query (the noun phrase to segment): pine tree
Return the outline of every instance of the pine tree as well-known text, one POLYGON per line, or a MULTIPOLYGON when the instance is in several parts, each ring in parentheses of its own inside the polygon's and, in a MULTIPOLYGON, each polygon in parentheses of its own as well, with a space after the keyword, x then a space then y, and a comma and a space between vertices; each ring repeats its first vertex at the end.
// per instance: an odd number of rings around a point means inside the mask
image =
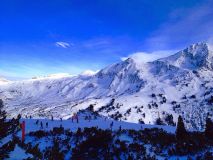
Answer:
POLYGON ((167 125, 175 126, 175 124, 173 120, 173 115, 172 114, 168 114, 165 119, 165 121, 169 124, 167 125))
POLYGON ((91 103, 88 108, 89 111, 94 112, 94 107, 91 103))
POLYGON ((162 122, 161 118, 157 118, 155 124, 158 125, 164 125, 163 120, 162 122))
POLYGON ((4 138, 7 134, 8 126, 6 120, 6 113, 3 109, 4 105, 2 100, 0 98, 0 139, 4 138))
POLYGON ((206 118, 206 123, 205 132, 205 136, 210 139, 213 139, 213 123, 210 118, 206 118))
POLYGON ((5 144, 2 143, 2 139, 6 137, 8 135, 16 133, 18 130, 19 120, 20 116, 19 115, 17 119, 14 119, 14 118, 10 120, 5 118, 8 116, 6 116, 6 112, 3 110, 4 106, 3 102, 0 98, 0 145, 1 143, 0 150, 0 159, 3 159, 8 158, 9 151, 11 148, 11 146, 13 150, 15 146, 14 142, 12 142, 10 141, 5 144))
POLYGON ((5 137, 9 134, 17 132, 18 130, 17 126, 19 125, 19 121, 21 117, 22 116, 18 115, 17 119, 14 119, 14 118, 10 120, 8 120, 6 119, 7 115, 6 117, 6 112, 3 110, 4 104, 2 100, 0 98, 0 140, 5 137))
POLYGON ((178 119, 177 127, 176 132, 176 138, 178 141, 182 141, 186 140, 187 136, 187 132, 184 125, 183 120, 181 116, 179 116, 178 119))

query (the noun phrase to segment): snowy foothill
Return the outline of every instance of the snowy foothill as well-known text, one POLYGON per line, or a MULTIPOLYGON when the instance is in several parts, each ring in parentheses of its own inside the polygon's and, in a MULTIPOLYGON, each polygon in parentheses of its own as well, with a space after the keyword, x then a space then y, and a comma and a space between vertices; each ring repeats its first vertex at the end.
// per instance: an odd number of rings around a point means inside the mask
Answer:
MULTIPOLYGON (((102 159, 106 159, 108 151, 111 151, 110 157, 124 160, 129 156, 135 159, 143 157, 144 159, 163 160, 166 158, 169 160, 174 160, 176 159, 185 160, 189 158, 196 159, 196 157, 207 157, 211 154, 210 149, 213 147, 206 145, 206 148, 201 144, 199 138, 197 143, 193 143, 188 145, 183 144, 192 154, 186 153, 189 151, 179 150, 178 144, 175 137, 176 135, 176 127, 159 125, 154 125, 138 124, 112 120, 102 116, 88 112, 89 111, 84 111, 78 115, 78 119, 61 120, 55 119, 20 119, 20 123, 25 122, 25 140, 21 142, 22 136, 22 131, 20 130, 16 135, 17 139, 16 140, 10 135, 3 139, 3 144, 8 143, 11 139, 15 144, 14 149, 10 151, 7 160, 32 159, 65 159, 65 160, 72 159, 87 159, 89 156, 92 159, 102 159), (196 147, 196 145, 201 145, 202 149, 196 147)), ((198 140, 192 136, 194 142, 198 140)), ((197 136, 195 131, 194 136, 197 136)))

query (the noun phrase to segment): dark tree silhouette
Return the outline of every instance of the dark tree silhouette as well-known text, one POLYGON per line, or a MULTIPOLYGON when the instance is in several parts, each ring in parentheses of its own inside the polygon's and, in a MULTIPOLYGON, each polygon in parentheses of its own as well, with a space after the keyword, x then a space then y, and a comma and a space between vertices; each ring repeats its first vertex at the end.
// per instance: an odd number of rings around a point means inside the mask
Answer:
POLYGON ((168 114, 165 119, 165 121, 169 124, 167 125, 175 126, 175 124, 173 120, 173 115, 172 114, 168 114))
POLYGON ((183 120, 181 116, 179 116, 178 119, 177 127, 176 132, 176 139, 179 141, 184 141, 185 140, 187 136, 187 132, 185 128, 183 120))
POLYGON ((7 134, 8 126, 6 120, 6 113, 3 109, 4 105, 2 100, 0 98, 0 139, 4 138, 7 134))
POLYGON ((157 118, 155 123, 157 124, 155 125, 164 125, 163 120, 162 122, 161 118, 157 118))
POLYGON ((94 107, 91 103, 88 108, 89 111, 94 112, 94 107))
POLYGON ((210 118, 206 118, 206 123, 205 132, 205 136, 210 139, 213 139, 213 123, 211 119, 210 118))
POLYGON ((0 140, 5 137, 9 134, 14 133, 17 131, 17 127, 19 124, 19 119, 21 118, 19 114, 18 117, 17 119, 12 118, 14 119, 8 120, 6 119, 7 115, 6 117, 6 111, 3 110, 4 104, 1 98, 0 101, 0 140))

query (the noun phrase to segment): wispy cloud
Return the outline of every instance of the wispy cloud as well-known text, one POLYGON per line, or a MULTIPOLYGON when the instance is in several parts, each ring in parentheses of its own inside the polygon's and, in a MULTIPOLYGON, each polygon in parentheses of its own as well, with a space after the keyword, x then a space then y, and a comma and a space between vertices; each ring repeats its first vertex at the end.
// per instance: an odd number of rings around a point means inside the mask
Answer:
POLYGON ((139 63, 150 62, 161 58, 166 57, 170 55, 174 54, 178 51, 176 50, 160 50, 162 51, 148 52, 138 52, 131 54, 126 57, 122 57, 121 60, 126 60, 127 58, 131 58, 135 60, 135 61, 139 63))
POLYGON ((80 74, 82 75, 89 76, 96 74, 99 70, 94 71, 89 69, 84 71, 80 74))
POLYGON ((84 45, 83 43, 84 47, 90 48, 99 47, 103 47, 111 44, 111 40, 109 39, 91 39, 89 40, 85 42, 84 41, 84 45))
POLYGON ((176 10, 171 13, 168 21, 163 24, 155 31, 151 35, 145 42, 144 45, 155 50, 156 48, 159 49, 163 49, 175 47, 183 47, 182 45, 193 43, 201 41, 207 41, 213 37, 213 32, 212 28, 213 24, 213 1, 206 1, 206 3, 202 5, 198 6, 188 9, 180 9, 176 10))
POLYGON ((60 41, 62 42, 56 42, 55 44, 57 47, 68 48, 74 45, 72 43, 64 42, 60 41))

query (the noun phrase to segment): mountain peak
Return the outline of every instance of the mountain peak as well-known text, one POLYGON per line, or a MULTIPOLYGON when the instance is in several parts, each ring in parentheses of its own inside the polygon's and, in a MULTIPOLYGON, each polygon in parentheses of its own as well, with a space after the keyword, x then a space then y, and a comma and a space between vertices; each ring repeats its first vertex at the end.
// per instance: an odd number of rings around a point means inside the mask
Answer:
MULTIPOLYGON (((132 57, 111 65, 101 70, 93 76, 76 76, 73 78, 60 78, 54 79, 50 78, 44 80, 36 79, 29 83, 25 81, 10 83, 4 85, 0 85, 0 96, 6 101, 8 112, 12 118, 20 113, 26 115, 31 114, 38 117, 43 117, 51 115, 55 117, 70 117, 70 114, 76 112, 80 109, 84 109, 93 103, 95 111, 101 114, 109 117, 132 122, 137 122, 154 123, 159 116, 162 120, 168 115, 174 115, 174 121, 180 113, 183 116, 186 122, 193 122, 186 124, 188 128, 194 128, 198 129, 202 128, 207 114, 212 104, 209 101, 211 97, 213 77, 213 59, 211 59, 212 52, 206 43, 198 43, 192 45, 181 51, 171 56, 151 62, 138 63, 139 58, 132 57), (204 69, 200 72, 199 68, 204 69), (14 105, 18 107, 9 107, 14 105), (188 116, 190 112, 191 116, 188 116)), ((87 71, 87 75, 91 73, 87 71)), ((56 77, 60 77, 58 74, 56 77)))
POLYGON ((159 61, 163 61, 168 63, 177 67, 188 69, 192 69, 192 70, 201 68, 205 67, 209 69, 213 69, 213 63, 212 65, 213 57, 212 51, 210 51, 210 47, 209 44, 202 42, 199 43, 196 43, 191 45, 183 50, 182 50, 175 54, 171 56, 165 58, 159 59, 159 61))
POLYGON ((125 62, 132 63, 134 63, 134 59, 130 57, 126 59, 125 62))
POLYGON ((194 56, 196 56, 198 53, 199 55, 203 53, 206 55, 207 51, 208 53, 209 48, 207 43, 201 42, 200 43, 196 43, 191 45, 182 51, 189 53, 190 53, 194 56))
POLYGON ((200 42, 192 44, 188 47, 194 48, 192 49, 200 48, 204 48, 208 47, 208 44, 205 42, 200 42))

